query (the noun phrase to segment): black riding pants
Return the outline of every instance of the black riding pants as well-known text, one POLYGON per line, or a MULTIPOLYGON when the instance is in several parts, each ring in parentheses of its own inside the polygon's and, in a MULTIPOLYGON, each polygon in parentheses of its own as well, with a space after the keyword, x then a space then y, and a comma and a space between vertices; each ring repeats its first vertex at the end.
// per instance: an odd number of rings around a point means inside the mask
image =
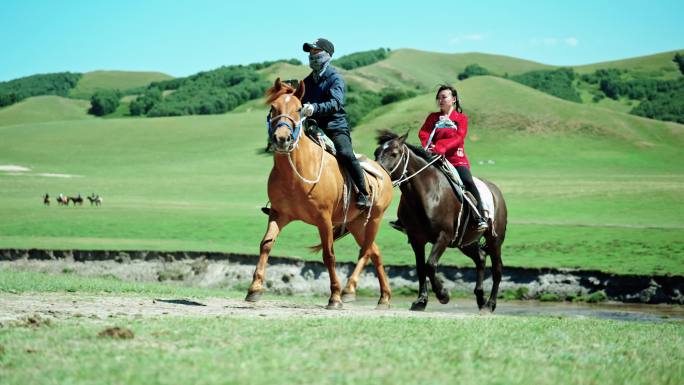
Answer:
POLYGON ((342 132, 343 133, 338 133, 333 136, 329 136, 335 146, 337 160, 350 174, 353 181, 361 194, 368 195, 363 171, 353 152, 351 139, 348 133, 342 132))
POLYGON ((472 175, 468 167, 462 166, 455 167, 458 172, 461 179, 467 191, 468 191, 473 195, 477 202, 477 208, 480 214, 483 215, 483 209, 481 199, 477 188, 472 177, 472 175))

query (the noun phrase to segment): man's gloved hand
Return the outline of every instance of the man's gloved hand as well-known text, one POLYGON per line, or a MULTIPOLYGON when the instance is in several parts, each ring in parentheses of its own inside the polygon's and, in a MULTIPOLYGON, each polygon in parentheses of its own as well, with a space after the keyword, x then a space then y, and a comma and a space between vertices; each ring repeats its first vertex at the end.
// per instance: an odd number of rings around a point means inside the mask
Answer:
POLYGON ((309 117, 313 115, 314 111, 314 107, 312 104, 308 103, 307 103, 303 105, 300 111, 301 115, 307 117, 309 117))

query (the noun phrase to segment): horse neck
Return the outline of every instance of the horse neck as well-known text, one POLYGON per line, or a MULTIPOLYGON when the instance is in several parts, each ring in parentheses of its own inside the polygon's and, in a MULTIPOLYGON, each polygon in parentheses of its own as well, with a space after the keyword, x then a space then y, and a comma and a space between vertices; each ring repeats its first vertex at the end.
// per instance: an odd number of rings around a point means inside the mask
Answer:
MULTIPOLYGON (((439 180, 440 174, 439 170, 435 167, 431 165, 426 168, 416 175, 399 186, 402 194, 415 195, 420 199, 425 200, 430 195, 428 194, 440 185, 434 183, 436 179, 439 180)), ((406 176, 412 175, 425 167, 429 163, 425 159, 415 154, 409 149, 409 159, 406 171, 406 176)))

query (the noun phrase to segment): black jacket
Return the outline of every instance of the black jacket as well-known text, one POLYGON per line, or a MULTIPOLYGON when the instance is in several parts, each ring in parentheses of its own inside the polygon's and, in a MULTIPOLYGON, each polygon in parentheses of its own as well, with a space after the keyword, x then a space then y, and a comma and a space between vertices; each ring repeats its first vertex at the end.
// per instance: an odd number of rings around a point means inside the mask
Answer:
POLYGON ((323 129, 327 136, 334 136, 340 133, 349 133, 349 128, 344 107, 345 97, 345 84, 343 79, 339 73, 329 64, 317 83, 315 82, 311 73, 304 79, 305 89, 305 93, 301 103, 311 103, 314 107, 314 111, 311 118, 315 119, 319 127, 323 129))

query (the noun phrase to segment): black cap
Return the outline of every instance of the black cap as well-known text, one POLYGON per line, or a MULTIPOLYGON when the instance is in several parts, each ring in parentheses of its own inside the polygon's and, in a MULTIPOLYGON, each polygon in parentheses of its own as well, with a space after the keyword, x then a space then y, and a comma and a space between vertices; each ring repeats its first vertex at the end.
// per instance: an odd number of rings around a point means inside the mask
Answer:
POLYGON ((332 56, 334 52, 334 46, 329 40, 322 38, 318 38, 312 43, 304 43, 303 48, 304 52, 310 52, 311 48, 316 48, 321 49, 325 51, 332 56))

